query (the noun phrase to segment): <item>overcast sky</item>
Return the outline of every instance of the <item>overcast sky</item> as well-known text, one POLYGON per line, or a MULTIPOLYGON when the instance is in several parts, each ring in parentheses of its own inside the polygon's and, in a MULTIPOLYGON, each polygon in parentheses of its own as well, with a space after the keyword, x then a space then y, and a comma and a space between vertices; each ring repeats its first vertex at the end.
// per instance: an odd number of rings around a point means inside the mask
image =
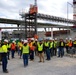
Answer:
MULTIPOLYGON (((28 12, 29 10, 30 4, 34 4, 34 0, 0 0, 0 18, 16 19, 21 19, 21 16, 18 14, 23 11, 24 12, 28 12)), ((60 17, 67 18, 67 2, 68 2, 72 4, 73 0, 37 0, 38 9, 38 13, 43 13, 44 14, 56 16, 60 17)), ((71 19, 73 18, 73 8, 69 3, 68 5, 68 18, 71 19)), ((0 24, 1 27, 6 26, 10 27, 8 26, 14 26, 14 25, 0 24)))
MULTIPOLYGON (((20 19, 20 17, 19 13, 22 11, 27 12, 29 10, 30 4, 34 4, 34 0, 0 0, 0 17, 5 18, 16 19, 20 19)), ((38 10, 39 13, 47 14, 50 15, 62 17, 67 18, 67 2, 71 3, 71 5, 73 0, 37 0, 38 10)), ((73 7, 69 4, 68 3, 69 9, 68 8, 68 13, 70 20, 72 17, 73 7)))

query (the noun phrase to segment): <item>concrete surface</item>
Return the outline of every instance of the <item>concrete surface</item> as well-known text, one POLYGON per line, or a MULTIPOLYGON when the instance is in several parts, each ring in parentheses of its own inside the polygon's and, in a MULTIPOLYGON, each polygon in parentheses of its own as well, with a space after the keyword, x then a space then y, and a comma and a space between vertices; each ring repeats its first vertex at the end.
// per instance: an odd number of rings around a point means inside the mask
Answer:
MULTIPOLYGON (((72 58, 64 56, 63 58, 51 57, 53 58, 49 61, 45 60, 45 62, 44 63, 40 63, 38 62, 39 60, 37 56, 36 56, 34 61, 29 61, 29 65, 28 66, 24 68, 23 64, 23 60, 22 59, 18 59, 20 58, 16 55, 15 59, 8 60, 8 67, 9 73, 6 74, 7 75, 76 75, 76 58, 72 58)), ((5 75, 5 73, 2 72, 2 68, 0 65, 0 75, 5 75)))

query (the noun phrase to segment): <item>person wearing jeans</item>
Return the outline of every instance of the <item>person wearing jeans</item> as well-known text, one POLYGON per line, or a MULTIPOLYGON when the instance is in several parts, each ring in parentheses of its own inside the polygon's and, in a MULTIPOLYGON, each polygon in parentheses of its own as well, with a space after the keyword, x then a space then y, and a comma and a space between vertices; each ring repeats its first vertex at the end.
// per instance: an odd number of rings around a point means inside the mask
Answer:
POLYGON ((24 67, 28 66, 28 61, 29 51, 29 47, 27 43, 29 41, 25 40, 24 39, 24 44, 22 50, 23 57, 23 61, 24 67))

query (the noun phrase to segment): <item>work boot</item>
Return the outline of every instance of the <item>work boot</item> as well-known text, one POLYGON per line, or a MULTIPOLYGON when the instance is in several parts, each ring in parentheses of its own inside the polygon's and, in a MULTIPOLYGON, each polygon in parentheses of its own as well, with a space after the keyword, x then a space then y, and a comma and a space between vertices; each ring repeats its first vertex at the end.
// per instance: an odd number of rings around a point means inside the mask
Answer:
POLYGON ((7 73, 8 73, 8 70, 2 72, 7 73))

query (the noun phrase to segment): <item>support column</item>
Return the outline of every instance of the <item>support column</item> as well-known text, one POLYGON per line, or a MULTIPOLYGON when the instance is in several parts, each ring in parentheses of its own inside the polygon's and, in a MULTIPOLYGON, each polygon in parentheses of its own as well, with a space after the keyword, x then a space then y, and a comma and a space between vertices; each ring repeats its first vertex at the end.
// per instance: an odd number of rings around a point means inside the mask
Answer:
POLYGON ((18 29, 19 31, 19 24, 17 24, 18 29))
POLYGON ((51 36, 53 40, 53 28, 51 28, 51 36))
POLYGON ((60 27, 59 29, 59 38, 61 38, 60 27))
POLYGON ((46 33, 46 28, 44 28, 44 29, 46 33))

